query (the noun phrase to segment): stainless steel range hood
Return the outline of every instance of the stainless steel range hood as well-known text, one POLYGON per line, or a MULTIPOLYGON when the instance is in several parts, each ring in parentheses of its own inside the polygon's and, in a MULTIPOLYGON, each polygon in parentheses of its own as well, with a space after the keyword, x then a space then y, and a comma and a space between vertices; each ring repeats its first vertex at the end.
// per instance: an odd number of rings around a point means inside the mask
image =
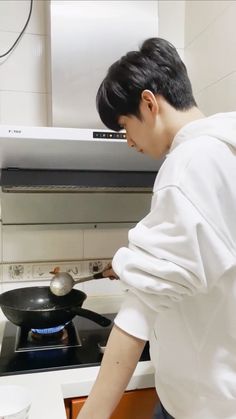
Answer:
POLYGON ((110 65, 128 50, 137 49, 144 39, 158 35, 158 1, 55 1, 51 0, 49 4, 49 59, 50 69, 49 73, 51 98, 49 121, 50 127, 10 126, 0 126, 0 164, 1 174, 0 185, 2 189, 0 193, 3 234, 11 236, 12 231, 35 231, 37 235, 49 228, 63 232, 71 223, 74 229, 108 227, 115 226, 129 228, 141 219, 149 211, 154 179, 162 161, 153 160, 128 148, 124 133, 117 133, 106 130, 101 123, 95 107, 96 92, 110 65))
POLYGON ((104 130, 32 127, 18 127, 0 126, 0 168, 2 169, 1 184, 3 191, 26 192, 60 192, 119 191, 148 191, 152 188, 155 175, 163 161, 153 160, 128 148, 123 133, 116 133, 104 130))
POLYGON ((51 127, 41 127, 0 126, 0 153, 1 185, 3 192, 39 193, 52 192, 151 192, 155 175, 163 161, 153 160, 128 148, 124 132, 117 133, 103 129, 95 107, 96 92, 110 65, 128 50, 137 49, 144 39, 158 35, 158 1, 74 1, 51 0, 49 4, 49 33, 50 69, 49 74, 51 94, 51 127))
POLYGON ((115 0, 110 1, 72 0, 50 0, 50 26, 49 30, 50 40, 51 83, 52 95, 52 126, 84 128, 104 128, 96 111, 95 99, 98 88, 107 72, 108 67, 128 51, 137 49, 144 40, 150 37, 158 36, 158 0, 131 1, 115 0))
POLYGON ((110 132, 103 130, 96 130, 57 128, 6 127, 0 126, 0 154, 1 182, 2 191, 1 198, 2 221, 3 225, 56 224, 112 223, 120 226, 121 222, 129 226, 140 220, 147 212, 150 206, 151 192, 155 176, 161 163, 160 161, 152 160, 128 148, 124 138, 110 138, 110 132), (99 132, 103 138, 97 138, 99 132))
POLYGON ((104 130, 95 130, 56 128, 6 127, 0 126, 0 152, 1 184, 2 190, 1 199, 2 225, 63 224, 87 224, 110 223, 120 226, 122 222, 129 227, 141 219, 147 212, 150 206, 151 192, 155 176, 160 166, 160 161, 152 160, 134 151, 129 149, 124 138, 110 138, 111 134, 118 135, 104 130))

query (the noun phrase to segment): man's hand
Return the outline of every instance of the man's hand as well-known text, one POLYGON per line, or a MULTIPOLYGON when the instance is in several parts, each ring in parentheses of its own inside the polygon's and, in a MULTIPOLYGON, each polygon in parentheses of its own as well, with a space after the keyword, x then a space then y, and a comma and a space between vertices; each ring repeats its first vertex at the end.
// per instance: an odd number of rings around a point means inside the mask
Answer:
POLYGON ((120 279, 119 278, 114 271, 110 262, 108 265, 106 265, 102 273, 102 274, 104 278, 108 278, 112 280, 116 279, 120 279))

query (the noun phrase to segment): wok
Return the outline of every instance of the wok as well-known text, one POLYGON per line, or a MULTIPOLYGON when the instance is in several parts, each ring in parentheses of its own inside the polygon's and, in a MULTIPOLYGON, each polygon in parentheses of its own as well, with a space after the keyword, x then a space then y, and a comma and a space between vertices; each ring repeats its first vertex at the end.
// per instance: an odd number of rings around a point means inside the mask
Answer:
POLYGON ((104 327, 110 325, 111 321, 105 317, 99 314, 81 307, 87 296, 83 291, 73 289, 70 293, 65 296, 61 297, 56 296, 51 293, 50 288, 46 286, 40 287, 29 287, 16 289, 5 292, 0 295, 0 305, 3 312, 8 319, 15 325, 29 329, 34 328, 41 329, 54 327, 65 324, 73 319, 77 315, 87 318, 95 322, 104 327))

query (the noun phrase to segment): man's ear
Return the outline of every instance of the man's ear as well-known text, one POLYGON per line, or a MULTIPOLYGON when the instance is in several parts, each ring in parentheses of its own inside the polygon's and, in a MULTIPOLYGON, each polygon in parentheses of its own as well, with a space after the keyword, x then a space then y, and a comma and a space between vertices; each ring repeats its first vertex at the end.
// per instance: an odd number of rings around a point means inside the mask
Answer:
POLYGON ((159 109, 158 103, 156 98, 154 94, 149 90, 145 89, 146 90, 143 90, 141 94, 140 109, 142 112, 149 111, 154 115, 155 115, 158 113, 159 109))

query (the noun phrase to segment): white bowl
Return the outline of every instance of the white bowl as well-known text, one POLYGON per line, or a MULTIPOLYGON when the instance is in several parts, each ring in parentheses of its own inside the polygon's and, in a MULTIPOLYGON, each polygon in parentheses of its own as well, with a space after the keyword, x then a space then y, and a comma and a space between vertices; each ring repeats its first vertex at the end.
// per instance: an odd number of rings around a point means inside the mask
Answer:
POLYGON ((31 399, 29 390, 24 387, 16 385, 0 385, 0 419, 28 419, 28 415, 30 408, 31 403, 31 399))

